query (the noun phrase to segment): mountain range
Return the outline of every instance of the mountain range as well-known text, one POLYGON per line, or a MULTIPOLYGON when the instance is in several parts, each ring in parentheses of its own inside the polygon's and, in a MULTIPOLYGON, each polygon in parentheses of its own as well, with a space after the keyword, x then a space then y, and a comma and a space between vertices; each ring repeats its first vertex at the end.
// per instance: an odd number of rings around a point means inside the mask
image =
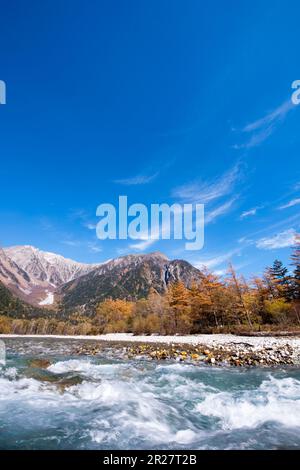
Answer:
POLYGON ((86 264, 67 259, 60 255, 43 251, 28 245, 0 249, 0 308, 4 290, 6 299, 9 291, 14 298, 24 302, 26 312, 36 309, 54 311, 58 313, 67 314, 78 312, 88 315, 94 315, 96 304, 107 298, 116 298, 136 300, 147 296, 151 288, 160 293, 165 292, 169 283, 181 281, 188 287, 201 278, 201 272, 189 263, 183 260, 169 260, 164 254, 157 252, 141 255, 129 255, 110 260, 101 264, 86 264))

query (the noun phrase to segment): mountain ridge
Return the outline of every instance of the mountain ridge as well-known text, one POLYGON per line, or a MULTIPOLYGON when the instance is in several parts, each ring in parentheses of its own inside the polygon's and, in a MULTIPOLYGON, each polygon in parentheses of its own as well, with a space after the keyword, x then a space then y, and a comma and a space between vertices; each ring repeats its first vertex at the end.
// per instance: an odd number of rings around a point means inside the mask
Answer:
POLYGON ((54 253, 43 251, 31 245, 17 245, 0 249, 0 280, 11 292, 24 301, 36 306, 48 306, 54 304, 54 293, 57 287, 73 279, 94 269, 97 265, 92 265, 77 262, 54 253))
POLYGON ((99 264, 93 264, 81 263, 52 252, 44 251, 30 245, 18 245, 4 248, 4 252, 21 268, 29 274, 33 278, 39 281, 46 281, 52 284, 56 287, 61 284, 69 281, 82 274, 83 274, 93 269, 99 264))
POLYGON ((152 288, 159 293, 164 293, 171 282, 181 281, 188 287, 201 279, 201 272, 185 260, 171 260, 161 252, 155 252, 143 254, 130 254, 115 258, 99 264, 87 264, 78 262, 50 252, 45 252, 30 245, 20 245, 5 248, 0 251, 0 281, 15 295, 24 301, 39 308, 49 307, 61 314, 82 313, 86 315, 93 315, 98 303, 108 298, 135 300, 146 297, 152 288))
POLYGON ((65 311, 76 310, 87 313, 89 315, 94 313, 96 304, 108 298, 117 299, 136 300, 147 297, 151 289, 156 291, 161 294, 166 291, 169 283, 181 281, 189 288, 195 282, 199 282, 201 278, 201 272, 185 260, 169 260, 165 255, 156 252, 154 253, 139 255, 129 255, 115 259, 103 264, 89 273, 82 276, 61 286, 56 293, 60 296, 60 308, 65 311))

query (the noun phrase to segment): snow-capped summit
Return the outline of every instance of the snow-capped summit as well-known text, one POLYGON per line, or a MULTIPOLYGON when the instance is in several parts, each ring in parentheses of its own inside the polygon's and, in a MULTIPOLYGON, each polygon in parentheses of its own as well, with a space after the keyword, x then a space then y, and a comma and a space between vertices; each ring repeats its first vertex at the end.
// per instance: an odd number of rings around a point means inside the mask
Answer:
POLYGON ((29 245, 22 246, 15 246, 3 249, 8 257, 27 273, 34 282, 45 282, 50 284, 55 287, 59 286, 93 270, 98 265, 93 265, 81 263, 65 258, 60 255, 48 252, 45 252, 29 245))

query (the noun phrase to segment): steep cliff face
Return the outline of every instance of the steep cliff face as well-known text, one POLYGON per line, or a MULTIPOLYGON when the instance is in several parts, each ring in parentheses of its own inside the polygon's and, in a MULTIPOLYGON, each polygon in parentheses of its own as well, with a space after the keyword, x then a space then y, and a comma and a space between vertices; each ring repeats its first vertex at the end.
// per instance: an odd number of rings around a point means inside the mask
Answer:
POLYGON ((164 293, 169 283, 181 281, 189 288, 193 282, 199 281, 201 277, 201 272, 187 262, 182 260, 175 260, 171 261, 159 252, 146 255, 131 255, 109 261, 85 275, 64 285, 58 290, 61 300, 61 308, 66 311, 80 309, 88 314, 93 313, 97 303, 109 297, 115 299, 117 298, 135 300, 141 298, 146 297, 151 289, 155 289, 159 293, 164 293))

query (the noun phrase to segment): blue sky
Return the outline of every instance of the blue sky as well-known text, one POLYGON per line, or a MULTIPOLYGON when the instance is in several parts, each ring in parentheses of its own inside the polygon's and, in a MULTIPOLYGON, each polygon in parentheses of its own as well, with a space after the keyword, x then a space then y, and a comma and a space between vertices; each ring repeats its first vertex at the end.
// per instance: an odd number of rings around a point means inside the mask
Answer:
POLYGON ((172 258, 185 258, 199 267, 204 263, 216 272, 223 272, 229 259, 245 275, 258 274, 277 257, 289 264, 290 244, 300 224, 300 135, 299 131, 300 107, 291 104, 291 83, 300 77, 299 32, 300 2, 264 1, 144 1, 29 1, 8 1, 1 5, 0 58, 0 78, 7 84, 7 105, 0 105, 0 153, 1 157, 0 212, 0 241, 1 245, 29 244, 85 262, 97 262, 124 254, 161 250, 172 258), (168 203, 206 200, 205 248, 199 252, 185 251, 183 241, 159 241, 148 246, 130 241, 98 241, 95 233, 96 207, 103 202, 116 203, 119 195, 128 195, 129 203, 168 203))

